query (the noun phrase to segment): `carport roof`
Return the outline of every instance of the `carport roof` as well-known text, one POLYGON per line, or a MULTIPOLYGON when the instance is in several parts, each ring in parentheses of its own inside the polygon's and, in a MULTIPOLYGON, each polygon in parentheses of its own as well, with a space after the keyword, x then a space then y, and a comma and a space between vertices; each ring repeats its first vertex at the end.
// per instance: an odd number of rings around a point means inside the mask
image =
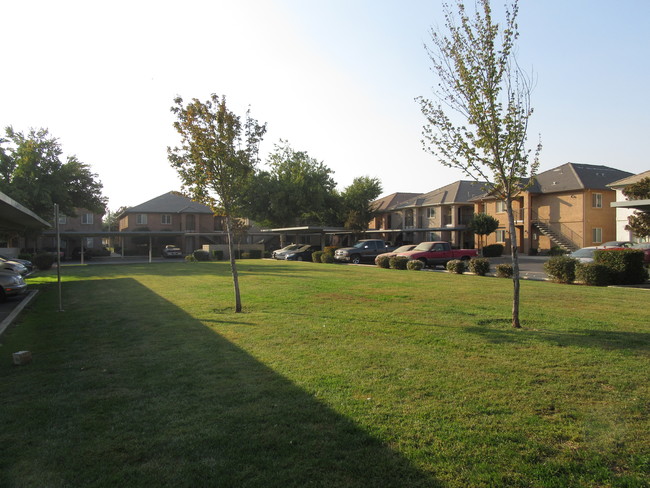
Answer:
POLYGON ((31 211, 5 194, 0 191, 0 230, 20 231, 27 230, 37 230, 51 227, 51 225, 31 211))

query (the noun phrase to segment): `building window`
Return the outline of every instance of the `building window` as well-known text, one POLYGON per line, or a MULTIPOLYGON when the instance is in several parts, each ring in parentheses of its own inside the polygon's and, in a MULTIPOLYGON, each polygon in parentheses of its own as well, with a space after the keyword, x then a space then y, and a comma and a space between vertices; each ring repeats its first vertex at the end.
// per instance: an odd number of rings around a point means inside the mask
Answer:
POLYGON ((505 213, 506 211, 506 202, 501 200, 498 200, 496 203, 496 213, 505 213))
POLYGON ((81 223, 84 224, 93 224, 94 218, 92 217, 94 217, 92 213, 83 213, 81 217, 81 223))
POLYGON ((441 240, 440 235, 439 233, 434 232, 430 232, 429 235, 429 241, 436 241, 441 240))
POLYGON ((602 228, 593 228, 592 231, 592 239, 593 243, 602 243, 602 228))
POLYGON ((85 239, 85 248, 88 249, 92 249, 94 246, 94 238, 90 237, 86 238, 85 239))
POLYGON ((60 214, 59 216, 58 223, 61 225, 66 225, 67 223, 67 216, 63 214, 60 214))
POLYGON ((592 204, 593 208, 602 208, 602 197, 603 195, 599 193, 595 193, 591 196, 593 197, 592 204))
POLYGON ((136 224, 139 225, 146 225, 147 223, 147 215, 145 214, 137 214, 136 217, 136 224))
POLYGON ((432 207, 428 207, 427 210, 427 214, 426 212, 427 218, 434 218, 435 216, 435 208, 432 207))
POLYGON ((499 243, 505 243, 506 241, 506 230, 502 229, 498 229, 497 231, 496 229, 496 241, 499 243))
POLYGON ((165 214, 161 215, 161 224, 164 225, 171 225, 172 223, 172 216, 169 214, 165 214))

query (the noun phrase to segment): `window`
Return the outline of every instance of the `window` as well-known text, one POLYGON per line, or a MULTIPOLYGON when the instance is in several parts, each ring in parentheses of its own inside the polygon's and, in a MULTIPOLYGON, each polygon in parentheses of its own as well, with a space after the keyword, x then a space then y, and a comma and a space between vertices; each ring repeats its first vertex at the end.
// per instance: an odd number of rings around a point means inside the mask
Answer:
POLYGON ((496 241, 500 243, 505 243, 506 241, 506 231, 503 229, 500 229, 496 230, 496 241))
POLYGON ((592 206, 595 208, 602 208, 602 197, 603 195, 599 193, 594 193, 592 196, 592 206))
POLYGON ((67 224, 67 216, 63 214, 60 214, 59 217, 58 222, 60 225, 64 225, 67 224))
POLYGON ((592 231, 592 242, 595 243, 602 243, 602 228, 593 228, 592 231))
MULTIPOLYGON (((496 213, 505 213, 506 211, 506 202, 501 200, 498 200, 496 203, 496 213)), ((506 241, 501 241, 504 242, 506 241)))
POLYGON ((147 223, 147 215, 145 214, 137 214, 136 217, 136 224, 139 225, 146 225, 147 223))
POLYGON ((87 249, 92 249, 94 246, 94 238, 90 237, 86 237, 88 238, 85 238, 85 243, 84 247, 87 249))
POLYGON ((165 214, 161 215, 161 224, 164 225, 171 225, 172 223, 172 216, 168 214, 165 214))
POLYGON ((436 241, 441 240, 440 235, 440 234, 435 232, 431 232, 430 231, 428 240, 431 241, 436 241))
POLYGON ((81 224, 93 224, 93 214, 91 213, 83 213, 81 217, 81 224))
POLYGON ((427 210, 427 214, 426 212, 427 218, 434 218, 435 216, 435 208, 432 207, 428 207, 427 210))

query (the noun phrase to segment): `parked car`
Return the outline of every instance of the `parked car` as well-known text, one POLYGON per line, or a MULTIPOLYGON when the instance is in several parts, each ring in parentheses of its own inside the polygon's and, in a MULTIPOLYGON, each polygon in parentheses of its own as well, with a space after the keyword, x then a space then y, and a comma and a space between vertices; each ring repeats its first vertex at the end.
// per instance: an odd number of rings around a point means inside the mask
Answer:
POLYGON ((272 252, 272 258, 281 260, 286 258, 286 253, 287 255, 290 251, 294 251, 298 249, 303 245, 299 244, 291 244, 289 245, 288 245, 283 248, 276 250, 272 252))
POLYGON ((167 245, 163 248, 162 253, 162 257, 167 258, 183 257, 182 256, 182 252, 180 248, 174 245, 167 245))
POLYGON ((0 259, 17 262, 21 264, 27 268, 29 274, 33 271, 33 263, 30 261, 16 258, 12 258, 5 255, 0 254, 0 259))
POLYGON ((21 275, 8 270, 0 269, 0 303, 4 302, 9 297, 21 295, 27 291, 27 285, 21 275))
POLYGON ((306 261, 311 260, 311 256, 313 252, 321 250, 321 246, 310 245, 306 245, 294 250, 288 252, 285 256, 285 260, 306 261))
POLYGON ((394 248, 384 241, 379 239, 365 239, 357 242, 352 247, 340 248, 335 251, 334 258, 337 261, 349 262, 354 264, 358 264, 364 261, 371 262, 380 254, 387 252, 392 251, 394 248))
POLYGON ((644 264, 649 265, 650 265, 650 242, 646 242, 644 243, 637 243, 632 246, 633 250, 634 249, 642 250, 644 253, 644 264))
POLYGON ((5 271, 9 271, 19 275, 24 276, 28 274, 28 271, 26 267, 20 263, 12 260, 8 260, 0 258, 0 269, 5 271))
POLYGON ((608 241, 598 246, 599 249, 614 248, 628 248, 632 247, 635 243, 628 241, 608 241))
POLYGON ((479 252, 475 249, 452 249, 450 243, 445 241, 434 241, 430 242, 423 242, 419 244, 411 251, 398 254, 409 258, 409 259, 422 261, 424 265, 434 267, 438 265, 445 266, 449 261, 457 259, 465 261, 469 261, 472 257, 476 257, 479 252))
POLYGON ((387 257, 389 258, 394 256, 400 253, 407 252, 412 250, 417 246, 414 244, 410 244, 408 245, 404 245, 397 248, 393 251, 380 254, 375 258, 375 264, 377 264, 377 260, 380 258, 387 257))
POLYGON ((569 257, 574 258, 581 262, 585 263, 594 262, 594 252, 600 248, 596 246, 591 246, 589 247, 581 248, 569 254, 569 257))

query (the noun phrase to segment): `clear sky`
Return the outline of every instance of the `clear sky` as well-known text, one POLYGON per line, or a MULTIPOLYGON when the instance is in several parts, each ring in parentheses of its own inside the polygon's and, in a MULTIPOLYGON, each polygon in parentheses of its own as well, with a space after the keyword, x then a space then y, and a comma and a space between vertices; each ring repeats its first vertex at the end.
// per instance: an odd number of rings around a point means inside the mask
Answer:
MULTIPOLYGON (((379 177, 385 192, 427 192, 464 177, 460 172, 445 168, 420 148, 422 116, 414 98, 420 95, 430 97, 434 81, 424 47, 431 26, 443 26, 441 0, 282 0, 130 1, 0 0, 3 43, 0 82, 0 127, 11 125, 18 131, 45 126, 61 142, 65 155, 75 154, 100 177, 111 209, 138 204, 181 186, 167 159, 166 147, 177 142, 170 108, 176 95, 204 100, 212 93, 227 95, 230 107, 242 115, 249 105, 253 116, 269 126, 262 148, 262 159, 280 139, 288 140, 294 149, 305 151, 331 168, 341 190, 357 176, 379 177)), ((521 0, 519 55, 521 66, 534 72, 537 82, 531 99, 535 111, 529 133, 530 146, 542 135, 541 171, 569 162, 604 164, 637 174, 650 168, 650 0, 521 0)))

